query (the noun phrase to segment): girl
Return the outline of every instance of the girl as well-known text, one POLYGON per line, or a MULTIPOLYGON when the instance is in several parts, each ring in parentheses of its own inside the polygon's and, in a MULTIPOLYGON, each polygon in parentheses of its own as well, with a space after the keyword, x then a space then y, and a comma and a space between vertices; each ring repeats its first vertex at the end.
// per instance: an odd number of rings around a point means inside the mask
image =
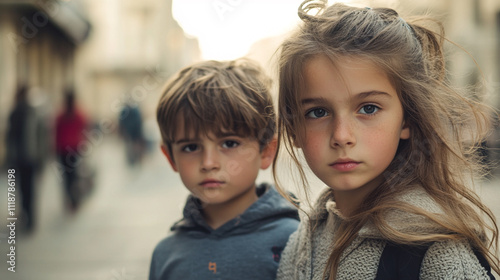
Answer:
MULTIPOLYGON (((299 15, 303 21, 301 29, 282 44, 279 65, 279 138, 299 169, 303 185, 307 187, 305 173, 298 161, 302 154, 311 171, 328 186, 297 230, 291 237, 283 253, 277 279, 493 279, 491 268, 499 274, 498 229, 494 215, 468 187, 471 177, 478 172, 479 159, 474 157, 476 144, 484 138, 490 123, 488 112, 484 106, 452 89, 445 79, 445 66, 442 48, 443 28, 438 22, 439 32, 434 32, 422 25, 422 18, 407 23, 394 10, 383 8, 356 8, 338 4, 328 7, 325 1, 304 1, 299 9, 299 15)), ((279 176, 274 166, 274 177, 279 176)))

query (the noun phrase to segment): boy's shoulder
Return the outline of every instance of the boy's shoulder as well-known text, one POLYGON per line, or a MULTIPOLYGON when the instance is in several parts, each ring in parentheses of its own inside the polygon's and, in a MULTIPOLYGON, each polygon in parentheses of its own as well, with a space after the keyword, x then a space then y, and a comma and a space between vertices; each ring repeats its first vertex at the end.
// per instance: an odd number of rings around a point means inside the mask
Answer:
POLYGON ((173 231, 170 231, 167 235, 167 236, 162 239, 156 244, 154 252, 155 251, 160 251, 165 248, 169 248, 169 250, 178 246, 184 242, 183 240, 184 238, 182 233, 173 231))
POLYGON ((184 256, 187 252, 196 251, 206 238, 203 238, 203 236, 199 236, 199 238, 193 238, 193 236, 184 231, 170 231, 163 239, 158 242, 154 248, 153 253, 152 262, 160 262, 171 261, 184 256))

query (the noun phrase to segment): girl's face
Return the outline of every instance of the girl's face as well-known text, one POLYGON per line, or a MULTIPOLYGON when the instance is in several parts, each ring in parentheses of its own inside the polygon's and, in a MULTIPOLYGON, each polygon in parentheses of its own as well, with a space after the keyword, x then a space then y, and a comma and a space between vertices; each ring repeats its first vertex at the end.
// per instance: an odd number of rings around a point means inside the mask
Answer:
POLYGON ((316 56, 309 60, 304 67, 305 86, 299 97, 302 105, 302 113, 305 117, 305 133, 296 144, 303 150, 307 163, 315 174, 332 189, 338 204, 340 200, 357 202, 383 182, 383 173, 394 158, 400 139, 409 139, 410 133, 403 120, 403 109, 395 88, 383 71, 370 61, 352 57, 342 57, 335 66, 327 56, 316 56))

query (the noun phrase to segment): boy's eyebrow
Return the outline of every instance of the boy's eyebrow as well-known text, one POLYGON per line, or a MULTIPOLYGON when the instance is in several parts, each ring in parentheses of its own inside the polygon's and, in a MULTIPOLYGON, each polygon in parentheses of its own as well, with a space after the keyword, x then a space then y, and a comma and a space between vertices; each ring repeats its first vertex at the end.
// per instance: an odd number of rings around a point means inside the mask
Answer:
MULTIPOLYGON (((392 97, 389 93, 381 91, 373 90, 372 91, 368 91, 359 93, 354 95, 354 98, 359 99, 364 99, 368 97, 375 96, 380 96, 386 98, 390 98, 392 97)), ((301 100, 302 105, 309 104, 323 104, 328 102, 327 99, 320 97, 316 98, 306 98, 301 100)))
POLYGON ((238 136, 236 137, 240 136, 236 133, 232 132, 223 132, 219 134, 216 135, 219 137, 231 137, 238 136))
MULTIPOLYGON (((172 143, 175 144, 180 144, 184 143, 191 142, 199 141, 201 139, 197 138, 183 138, 176 140, 172 143)), ((236 136, 237 137, 242 137, 237 134, 238 133, 230 132, 223 132, 217 134, 217 137, 232 137, 236 136)))
POLYGON ((196 139, 185 138, 181 138, 181 139, 174 141, 174 144, 180 144, 188 142, 192 142, 196 140, 196 139))

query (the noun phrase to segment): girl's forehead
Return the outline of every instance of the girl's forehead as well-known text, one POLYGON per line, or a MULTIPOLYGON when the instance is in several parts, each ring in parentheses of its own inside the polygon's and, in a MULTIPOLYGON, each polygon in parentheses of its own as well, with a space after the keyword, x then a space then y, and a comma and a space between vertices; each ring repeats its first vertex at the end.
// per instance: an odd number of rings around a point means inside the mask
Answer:
POLYGON ((334 93, 345 92, 356 93, 374 91, 395 91, 395 87, 393 82, 382 68, 372 61, 361 57, 349 56, 343 56, 332 59, 325 55, 320 55, 311 58, 305 63, 303 73, 303 84, 300 91, 301 95, 305 93, 313 94, 322 93, 334 93))
POLYGON ((342 72, 351 71, 371 71, 373 70, 382 74, 382 75, 386 75, 386 71, 376 62, 376 60, 367 58, 359 55, 342 55, 331 57, 325 54, 318 54, 307 59, 303 65, 302 70, 304 72, 312 70, 319 63, 324 65, 328 65, 331 69, 339 74, 342 74, 342 72))

